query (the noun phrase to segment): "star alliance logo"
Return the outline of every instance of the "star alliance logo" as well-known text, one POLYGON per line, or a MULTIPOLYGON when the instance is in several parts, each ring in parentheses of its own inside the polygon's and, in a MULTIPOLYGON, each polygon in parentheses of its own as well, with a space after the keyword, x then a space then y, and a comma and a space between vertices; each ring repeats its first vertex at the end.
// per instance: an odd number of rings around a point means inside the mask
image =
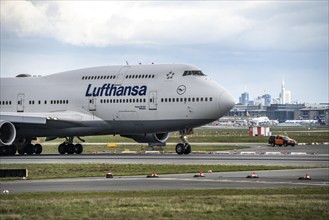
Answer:
POLYGON ((174 72, 170 71, 170 72, 166 74, 167 78, 168 79, 172 79, 175 74, 174 72))

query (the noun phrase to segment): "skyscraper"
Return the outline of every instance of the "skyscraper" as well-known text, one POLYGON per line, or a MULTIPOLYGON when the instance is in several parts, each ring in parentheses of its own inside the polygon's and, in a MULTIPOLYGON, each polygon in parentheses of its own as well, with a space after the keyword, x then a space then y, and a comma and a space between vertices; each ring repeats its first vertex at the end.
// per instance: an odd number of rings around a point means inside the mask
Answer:
POLYGON ((290 104, 291 102, 291 92, 285 89, 284 80, 282 80, 281 87, 280 100, 280 104, 290 104))
POLYGON ((239 97, 239 102, 243 105, 248 105, 249 101, 249 93, 245 92, 241 94, 241 97, 239 97))

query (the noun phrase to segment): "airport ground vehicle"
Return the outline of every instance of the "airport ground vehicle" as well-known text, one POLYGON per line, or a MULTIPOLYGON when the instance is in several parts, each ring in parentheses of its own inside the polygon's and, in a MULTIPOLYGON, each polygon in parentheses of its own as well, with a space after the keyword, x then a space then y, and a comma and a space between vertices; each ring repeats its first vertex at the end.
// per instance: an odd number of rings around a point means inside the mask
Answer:
POLYGON ((268 142, 273 147, 277 145, 281 147, 283 144, 286 148, 289 145, 293 146, 292 147, 296 145, 298 143, 293 139, 289 138, 288 136, 277 135, 275 136, 270 136, 268 142))

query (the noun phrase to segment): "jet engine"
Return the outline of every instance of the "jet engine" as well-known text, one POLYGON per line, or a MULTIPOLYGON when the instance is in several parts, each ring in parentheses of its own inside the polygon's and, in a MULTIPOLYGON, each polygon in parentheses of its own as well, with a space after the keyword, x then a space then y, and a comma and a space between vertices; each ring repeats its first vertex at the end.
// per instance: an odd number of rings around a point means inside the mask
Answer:
POLYGON ((4 146, 11 145, 14 141, 16 137, 16 129, 14 125, 10 122, 2 120, 0 120, 0 146, 4 146))
POLYGON ((136 142, 141 143, 165 143, 169 136, 169 133, 167 132, 165 133, 150 133, 146 134, 130 135, 122 135, 120 136, 131 138, 135 140, 136 142))

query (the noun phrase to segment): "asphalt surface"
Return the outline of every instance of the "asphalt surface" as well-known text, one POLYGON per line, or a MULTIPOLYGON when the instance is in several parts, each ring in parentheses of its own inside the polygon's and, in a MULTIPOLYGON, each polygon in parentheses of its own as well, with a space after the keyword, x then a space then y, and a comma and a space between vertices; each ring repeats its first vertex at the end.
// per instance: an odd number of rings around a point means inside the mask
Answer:
POLYGON ((95 178, 56 179, 48 180, 32 180, 10 181, 1 182, 0 188, 2 193, 3 190, 9 190, 10 193, 35 192, 52 192, 95 191, 112 191, 135 190, 178 190, 201 189, 220 189, 224 188, 228 189, 269 188, 292 187, 308 187, 312 186, 318 187, 329 186, 329 168, 322 168, 320 169, 304 169, 276 171, 254 171, 259 178, 246 178, 247 176, 252 175, 252 171, 236 172, 208 173, 204 173, 205 177, 194 177, 195 174, 191 174, 159 175, 158 178, 146 178, 146 176, 117 177, 113 172, 114 178, 112 179, 103 177, 95 178), (304 177, 307 173, 312 180, 297 180, 301 177, 304 177))
POLYGON ((323 144, 319 144, 290 147, 271 147, 266 145, 250 144, 251 148, 234 151, 216 152, 209 154, 194 153, 189 155, 165 154, 122 154, 116 155, 112 154, 68 155, 61 155, 55 154, 31 156, 17 156, 0 157, 1 164, 24 163, 107 163, 146 164, 212 164, 235 165, 280 165, 301 166, 301 169, 294 170, 272 171, 255 171, 259 178, 246 178, 246 176, 251 175, 253 171, 235 172, 211 173, 205 173, 205 177, 194 178, 194 174, 181 174, 161 175, 157 178, 146 178, 146 174, 143 176, 119 177, 114 174, 114 179, 108 179, 104 177, 92 178, 59 179, 39 180, 0 181, 0 186, 1 192, 9 189, 10 193, 29 192, 53 192, 76 191, 109 191, 132 190, 145 190, 216 189, 227 188, 231 189, 242 188, 269 188, 288 187, 329 186, 329 145, 323 144), (303 177, 307 172, 312 180, 298 180, 299 177, 303 177), (303 167, 313 167, 315 166, 325 167, 327 168, 306 169, 303 167))
POLYGON ((114 163, 127 164, 131 163, 136 164, 212 164, 235 165, 274 165, 297 166, 329 166, 329 145, 322 144, 316 145, 306 145, 291 147, 273 147, 263 144, 249 144, 250 148, 238 150, 211 152, 206 153, 194 152, 188 155, 166 154, 110 154, 106 153, 94 154, 69 155, 49 154, 18 156, 20 155, 1 157, 0 160, 1 164, 26 163, 50 163, 54 164, 75 163, 114 163))

